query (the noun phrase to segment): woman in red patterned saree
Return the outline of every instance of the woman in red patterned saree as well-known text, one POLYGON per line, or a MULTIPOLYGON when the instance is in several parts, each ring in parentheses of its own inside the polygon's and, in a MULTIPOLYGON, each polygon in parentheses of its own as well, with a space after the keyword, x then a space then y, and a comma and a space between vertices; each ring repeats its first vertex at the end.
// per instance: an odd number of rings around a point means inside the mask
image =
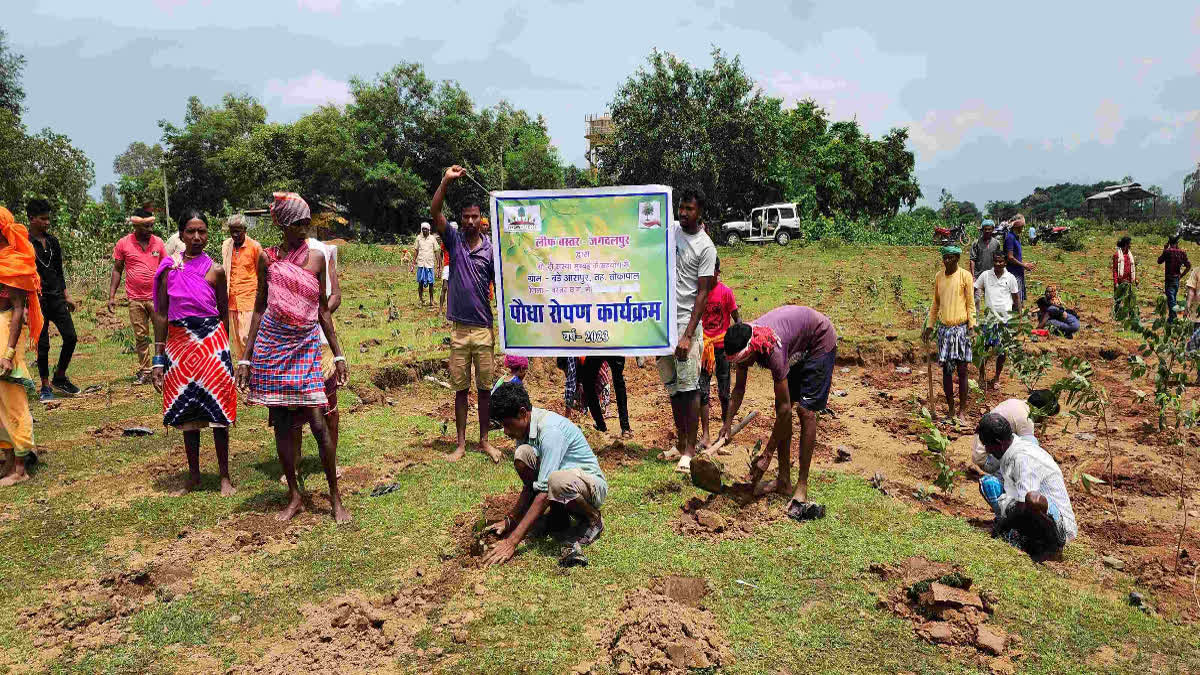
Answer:
POLYGON ((190 475, 180 494, 196 489, 200 484, 199 453, 201 429, 212 428, 218 461, 222 496, 231 496, 235 491, 230 479, 228 460, 229 437, 228 428, 235 423, 237 400, 225 321, 227 316, 226 271, 204 252, 207 241, 207 221, 199 211, 186 211, 179 220, 179 234, 186 248, 183 252, 163 260, 156 273, 154 285, 154 305, 155 355, 153 359, 152 380, 156 389, 163 393, 164 424, 182 430, 190 475))

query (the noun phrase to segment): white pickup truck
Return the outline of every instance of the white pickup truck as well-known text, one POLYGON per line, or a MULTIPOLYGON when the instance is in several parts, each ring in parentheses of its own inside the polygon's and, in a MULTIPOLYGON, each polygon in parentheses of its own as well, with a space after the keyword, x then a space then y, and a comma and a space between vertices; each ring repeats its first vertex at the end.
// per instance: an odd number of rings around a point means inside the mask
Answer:
POLYGON ((758 207, 753 209, 748 220, 724 222, 721 226, 720 237, 726 245, 734 245, 744 242, 763 242, 774 241, 782 246, 786 246, 794 239, 801 235, 800 222, 797 216, 798 211, 794 203, 778 203, 758 207))

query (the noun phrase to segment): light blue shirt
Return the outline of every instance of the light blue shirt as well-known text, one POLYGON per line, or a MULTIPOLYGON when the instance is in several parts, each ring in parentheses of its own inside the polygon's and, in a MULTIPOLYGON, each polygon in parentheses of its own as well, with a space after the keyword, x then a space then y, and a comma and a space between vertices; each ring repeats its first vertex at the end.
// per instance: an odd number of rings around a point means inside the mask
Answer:
POLYGON ((532 411, 527 444, 533 448, 538 458, 538 474, 532 488, 539 492, 548 492, 548 476, 556 471, 576 468, 597 479, 594 489, 597 493, 596 503, 604 503, 607 492, 607 483, 596 457, 580 429, 569 420, 553 412, 535 407, 532 411))

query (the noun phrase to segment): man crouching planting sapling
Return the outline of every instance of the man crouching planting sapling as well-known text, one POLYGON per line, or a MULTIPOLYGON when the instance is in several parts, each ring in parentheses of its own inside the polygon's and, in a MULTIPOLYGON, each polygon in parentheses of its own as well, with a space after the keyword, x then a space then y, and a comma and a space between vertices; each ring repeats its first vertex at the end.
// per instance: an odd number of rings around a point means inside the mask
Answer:
POLYGON ((501 426, 505 435, 517 442, 513 465, 524 486, 516 506, 502 521, 491 526, 486 530, 503 538, 485 558, 486 565, 503 564, 514 556, 517 547, 545 515, 549 526, 573 516, 579 523, 579 531, 564 554, 562 564, 586 564, 579 549, 600 538, 604 530, 600 509, 606 498, 608 485, 596 457, 580 429, 568 419, 547 410, 533 407, 522 384, 510 382, 499 386, 492 395, 490 414, 501 426))

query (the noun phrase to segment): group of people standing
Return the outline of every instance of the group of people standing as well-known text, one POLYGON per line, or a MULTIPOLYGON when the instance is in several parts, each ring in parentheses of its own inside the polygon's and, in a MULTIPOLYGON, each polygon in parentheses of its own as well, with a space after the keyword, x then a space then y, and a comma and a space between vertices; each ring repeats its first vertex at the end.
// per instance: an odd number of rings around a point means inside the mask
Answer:
MULTIPOLYGON (((331 317, 341 301, 336 249, 307 236, 312 212, 299 194, 275 193, 270 211, 283 243, 267 248, 247 236, 244 216, 228 218, 220 263, 206 253, 210 223, 199 211, 184 211, 170 245, 153 235, 154 215, 146 208, 128 220, 134 230, 115 245, 108 305, 112 311, 123 276, 138 358, 137 379, 162 391, 164 423, 182 431, 189 471, 183 492, 198 487, 201 431, 211 428, 217 453, 222 495, 235 492, 229 473, 229 428, 236 424, 239 388, 249 403, 266 406, 289 496, 279 518, 286 521, 303 508, 297 472, 305 424, 317 442, 336 522, 350 520, 337 489, 337 389, 348 380, 348 367, 331 317)), ((810 498, 807 483, 820 414, 827 409, 839 337, 830 319, 811 307, 785 305, 744 323, 733 291, 721 281, 717 249, 703 227, 704 196, 696 190, 682 190, 675 229, 677 349, 656 362, 673 413, 679 472, 690 472, 692 460, 710 445, 710 389, 715 374, 722 419, 714 444, 727 442, 744 400, 749 373, 756 364, 772 376, 775 418, 765 450, 751 461, 749 488, 755 494, 779 493, 787 498, 786 515, 799 522, 824 516, 826 507, 810 498), (793 426, 799 430, 797 480, 791 482, 793 426), (762 480, 777 456, 778 478, 762 480)), ((494 340, 492 300, 493 250, 478 200, 460 203, 457 226, 443 214, 447 188, 467 172, 456 165, 446 171, 431 201, 432 225, 423 224, 415 250, 421 304, 433 304, 433 266, 441 247, 447 319, 450 323, 450 383, 455 395, 456 446, 448 461, 464 457, 470 388, 476 389, 480 451, 498 463, 503 456, 488 440, 495 427, 517 442, 513 466, 524 487, 513 512, 489 529, 502 539, 486 560, 491 564, 506 562, 539 522, 572 532, 563 564, 581 564, 582 549, 604 533, 601 511, 608 492, 607 480, 585 436, 571 419, 534 405, 522 381, 530 364, 523 357, 505 357, 511 375, 493 380, 494 340)), ((38 334, 45 343, 44 320, 54 321, 63 336, 63 349, 53 378, 47 373, 47 347, 38 351, 43 387, 76 393, 66 374, 75 340, 69 317, 74 305, 63 284, 60 249, 43 224, 41 204, 31 203, 29 232, 1 208, 0 309, 0 404, 0 448, 5 451, 4 485, 25 479, 21 457, 32 451, 32 424, 22 386, 30 379, 23 360, 25 335, 38 334), (27 314, 30 331, 20 330, 27 314)), ((936 327, 951 417, 958 420, 966 403, 965 363, 971 360, 969 337, 976 321, 975 292, 1003 320, 1025 300, 1024 272, 1035 267, 1022 261, 1019 240, 1000 244, 989 221, 972 250, 971 271, 958 268, 959 249, 943 248, 944 270, 937 275, 926 337, 936 327), (956 416, 952 375, 959 374, 961 399, 956 416)), ((1000 464, 982 493, 1007 518, 1021 517, 1069 537, 1075 522, 1052 484, 1030 498, 1026 477, 1032 462, 1044 468, 1045 459, 990 415, 979 426, 979 441, 1000 464)), ((587 358, 578 366, 596 429, 608 430, 593 386, 606 370, 616 390, 622 436, 631 436, 622 355, 587 358)))

